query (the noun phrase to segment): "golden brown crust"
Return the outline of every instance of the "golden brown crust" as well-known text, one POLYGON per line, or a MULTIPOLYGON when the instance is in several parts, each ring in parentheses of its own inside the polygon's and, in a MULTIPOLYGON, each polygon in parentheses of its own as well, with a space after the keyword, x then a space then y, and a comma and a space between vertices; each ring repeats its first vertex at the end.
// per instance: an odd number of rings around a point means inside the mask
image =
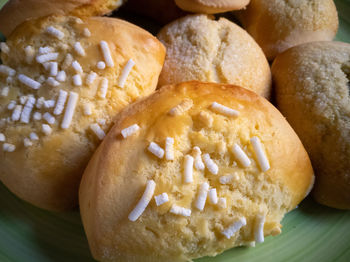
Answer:
POLYGON ((245 7, 249 4, 250 0, 175 0, 175 3, 181 8, 186 11, 197 13, 213 14, 226 12, 230 11, 243 9, 245 7))
POLYGON ((333 207, 343 209, 350 209, 350 98, 349 94, 350 68, 350 47, 349 43, 333 42, 320 42, 304 44, 290 49, 278 56, 273 64, 272 69, 276 91, 278 107, 299 135, 309 154, 315 170, 316 180, 313 194, 318 202, 333 207))
MULTIPOLYGON (((33 204, 46 209, 57 210, 69 209, 76 206, 78 198, 78 187, 82 173, 90 157, 100 141, 90 128, 90 124, 102 122, 101 127, 106 133, 112 124, 114 116, 122 109, 131 102, 154 91, 165 56, 165 50, 162 44, 148 32, 125 21, 117 19, 102 17, 83 18, 82 22, 76 23, 76 17, 56 16, 52 16, 40 19, 28 21, 18 27, 8 39, 7 44, 11 51, 7 54, 3 52, 1 58, 4 64, 18 70, 12 82, 8 84, 10 91, 8 96, 0 97, 0 132, 5 135, 7 143, 15 144, 16 148, 15 152, 3 152, 1 142, 0 157, 0 179, 9 189, 23 199, 33 204), (7 117, 11 120, 13 111, 6 108, 12 99, 18 104, 21 96, 33 95, 37 100, 42 97, 56 101, 60 90, 73 91, 78 94, 79 98, 71 126, 67 129, 62 129, 61 125, 64 114, 54 115, 53 108, 40 108, 34 107, 28 124, 17 121, 6 122, 7 117), (39 81, 41 75, 46 80, 50 73, 41 65, 35 61, 39 47, 50 46, 54 51, 60 53, 57 60, 59 70, 65 70, 67 79, 58 86, 54 87, 43 82, 39 90, 34 90, 20 83, 17 78, 20 73, 39 81), (64 60, 68 52, 80 63, 83 70, 82 76, 83 86, 74 86, 72 76, 76 73, 70 64, 64 68, 64 60), (98 61, 104 60, 99 46, 101 39, 108 43, 114 63, 114 67, 107 67, 103 70, 99 70, 95 67, 98 61), (33 120, 34 112, 49 113, 55 117, 55 123, 51 125, 52 135, 45 136, 42 130, 42 124, 47 124, 45 120, 33 120), (127 78, 124 88, 118 87, 118 80, 124 67, 130 58, 134 61, 135 65, 127 78), (44 31, 49 26, 53 26, 65 33, 64 39, 59 40, 44 31), (30 132, 36 132, 39 137, 39 141, 32 141, 33 145, 29 147, 23 146, 23 139, 29 137, 30 132), (35 52, 34 60, 28 64, 24 50, 27 46, 31 46, 35 52), (108 87, 105 99, 100 97, 102 78, 108 78, 108 87), (76 42, 80 42, 85 51, 86 55, 82 57, 75 52, 73 47, 76 42), (87 76, 92 70, 98 74, 96 80, 90 86, 86 84, 87 76), (86 115, 84 107, 88 105, 91 109, 91 115, 86 115), (90 29, 91 37, 84 36, 84 28, 90 29)), ((0 85, 5 87, 6 75, 0 73, 0 85)))
POLYGON ((334 38, 338 29, 338 17, 336 7, 332 0, 311 0, 307 1, 301 0, 292 1, 276 0, 252 0, 245 10, 238 12, 238 16, 242 22, 243 26, 261 47, 269 60, 273 60, 278 54, 291 47, 303 43, 317 41, 329 41, 334 38))
POLYGON ((181 84, 162 87, 150 96, 126 108, 118 117, 115 125, 93 156, 83 176, 79 194, 80 208, 83 222, 93 256, 100 261, 186 261, 206 255, 213 256, 229 248, 247 243, 254 240, 254 222, 258 212, 266 213, 265 235, 280 233, 280 221, 286 212, 294 208, 305 196, 312 182, 313 172, 309 159, 299 139, 280 113, 269 102, 250 91, 236 86, 210 83, 187 82, 181 84), (190 184, 183 184, 183 156, 191 153, 192 146, 200 146, 203 154, 208 152, 220 168, 217 176, 211 174, 207 171, 194 171, 194 182, 190 184), (136 222, 128 221, 128 215, 142 195, 147 179, 153 179, 156 183, 155 195, 165 192, 169 195, 170 202, 158 207, 152 201, 143 214, 136 222), (198 186, 205 181, 216 188, 219 196, 227 198, 227 208, 221 209, 207 202, 204 210, 200 212, 193 206, 198 186), (147 151, 147 147, 152 140, 164 148, 164 139, 169 136, 174 138, 175 157, 173 161, 159 160, 147 151), (266 172, 261 172, 253 155, 248 140, 254 135, 260 137, 272 168, 266 172), (240 144, 252 160, 252 166, 244 168, 231 162, 230 148, 234 142, 240 144), (225 239, 220 232, 240 216, 246 216, 247 226, 230 239, 225 239), (207 108, 215 101, 238 110, 241 114, 235 119, 215 113, 207 108), (176 116, 168 115, 169 110, 187 100, 193 100, 193 106, 188 111, 176 116), (193 210, 190 218, 172 215, 169 210, 173 203, 193 210), (137 122, 141 129, 135 134, 125 139, 120 136, 121 130, 137 122), (219 177, 229 174, 237 174, 238 180, 227 185, 219 184, 219 177), (209 124, 200 117, 201 113, 214 120, 209 124))
POLYGON ((207 15, 190 15, 179 19, 166 26, 158 33, 158 37, 167 49, 166 59, 159 80, 158 86, 194 80, 207 82, 226 83, 241 86, 257 93, 267 98, 270 96, 271 86, 271 74, 269 64, 261 49, 251 36, 247 32, 237 25, 224 18, 217 20, 207 15))
POLYGON ((111 12, 122 4, 124 0, 9 0, 5 6, 0 11, 0 32, 7 36, 16 28, 16 26, 28 19, 42 17, 53 14, 64 15, 87 16, 98 16, 107 14, 111 12))

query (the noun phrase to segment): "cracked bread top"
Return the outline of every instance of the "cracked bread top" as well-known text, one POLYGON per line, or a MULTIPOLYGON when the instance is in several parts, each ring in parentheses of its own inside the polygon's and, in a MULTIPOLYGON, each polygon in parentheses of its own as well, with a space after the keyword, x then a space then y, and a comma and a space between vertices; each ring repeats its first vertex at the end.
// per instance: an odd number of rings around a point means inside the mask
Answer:
POLYGON ((162 43, 166 46, 167 51, 165 63, 159 81, 159 86, 193 80, 197 80, 206 82, 227 83, 244 87, 266 97, 270 97, 271 81, 271 75, 269 65, 261 49, 251 37, 242 28, 226 19, 221 18, 217 21, 212 17, 205 15, 191 15, 177 20, 166 26, 159 32, 158 37, 162 43))

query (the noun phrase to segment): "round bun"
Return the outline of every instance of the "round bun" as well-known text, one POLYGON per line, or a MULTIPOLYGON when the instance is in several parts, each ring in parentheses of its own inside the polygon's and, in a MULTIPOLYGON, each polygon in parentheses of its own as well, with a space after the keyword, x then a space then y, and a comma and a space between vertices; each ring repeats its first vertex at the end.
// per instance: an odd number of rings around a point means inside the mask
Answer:
POLYGON ((163 87, 147 98, 128 107, 117 117, 115 125, 95 153, 85 170, 80 188, 79 197, 82 220, 93 256, 99 261, 187 261, 204 256, 214 256, 232 247, 264 241, 262 237, 281 233, 280 222, 285 213, 293 209, 307 194, 313 184, 313 172, 309 158, 299 139, 282 115, 268 101, 252 92, 241 87, 211 83, 188 82, 163 87), (153 197, 158 196, 158 202, 167 199, 163 193, 167 194, 169 201, 157 206, 153 197), (255 152, 256 141, 261 141, 261 154, 255 152), (258 154, 260 159, 267 156, 267 162, 257 160, 258 154), (232 226, 236 227, 237 233, 229 232, 232 226), (239 160, 242 154, 246 157, 246 161, 239 160), (244 153, 236 153, 238 146, 244 153), (217 202, 214 191, 208 189, 216 189, 217 202))
POLYGON ((350 67, 350 44, 338 42, 319 42, 301 45, 290 49, 277 57, 273 65, 272 70, 275 83, 278 107, 298 134, 310 155, 316 176, 316 181, 313 194, 317 201, 328 206, 343 209, 350 209, 350 99, 349 95, 350 67))
POLYGON ((101 17, 79 19, 75 17, 54 16, 26 22, 17 28, 2 47, 0 73, 1 92, 0 101, 0 136, 4 136, 0 143, 0 180, 19 197, 35 205, 46 209, 57 210, 67 209, 76 206, 78 199, 78 188, 83 171, 92 154, 100 142, 101 132, 96 132, 98 125, 106 133, 112 124, 113 118, 118 112, 131 102, 154 91, 165 56, 165 49, 157 39, 143 29, 121 20, 101 17), (104 69, 98 69, 96 63, 105 61, 101 47, 102 39, 107 46, 114 64, 109 67, 107 61, 104 69), (120 81, 130 58, 135 63, 122 89, 120 81), (93 73, 97 75, 90 85, 88 82, 93 73), (50 62, 44 63, 45 56, 50 62), (9 72, 8 66, 15 72, 9 72), (82 84, 78 86, 80 79, 82 84))
POLYGON ((250 1, 251 0, 175 0, 175 3, 183 10, 195 13, 213 14, 226 12, 234 10, 238 10, 242 9, 247 6, 250 1))
POLYGON ((303 43, 315 41, 331 41, 336 35, 338 27, 338 17, 336 7, 333 0, 295 0, 291 2, 283 0, 251 0, 247 8, 239 12, 238 16, 242 22, 243 26, 262 48, 269 61, 272 60, 280 53, 289 48, 303 43))
POLYGON ((216 20, 212 17, 205 15, 190 15, 175 21, 165 27, 159 32, 158 37, 162 43, 166 46, 167 51, 166 58, 158 84, 159 86, 193 80, 208 82, 226 83, 241 86, 251 90, 265 97, 269 97, 271 86, 271 74, 269 65, 261 49, 248 33, 238 26, 224 18, 216 20))
POLYGON ((43 17, 51 14, 82 16, 82 17, 89 16, 98 16, 108 14, 123 4, 123 0, 9 0, 6 4, 0 11, 0 32, 6 36, 8 36, 16 27, 27 19, 43 17))

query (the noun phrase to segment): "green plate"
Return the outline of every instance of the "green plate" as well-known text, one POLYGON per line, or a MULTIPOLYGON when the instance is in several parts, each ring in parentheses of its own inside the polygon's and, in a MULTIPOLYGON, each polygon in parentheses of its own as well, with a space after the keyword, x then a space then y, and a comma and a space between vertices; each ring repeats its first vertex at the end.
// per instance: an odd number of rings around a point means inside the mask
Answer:
MULTIPOLYGON (((47 212, 32 206, 18 199, 0 183, 0 262, 60 262, 81 261, 85 262, 94 261, 90 254, 88 244, 85 237, 78 211, 63 214, 47 212)), ((313 261, 320 262, 339 261, 350 262, 350 211, 341 211, 320 206, 311 199, 306 199, 300 204, 299 208, 287 214, 282 222, 283 226, 282 234, 276 237, 268 237, 264 243, 258 245, 254 248, 238 248, 232 249, 214 258, 204 258, 196 261, 200 262, 236 262, 247 261, 251 262, 272 261, 313 261)), ((340 28, 336 40, 350 42, 350 0, 336 1, 340 18, 340 28)), ((0 7, 7 1, 0 0, 0 7)))

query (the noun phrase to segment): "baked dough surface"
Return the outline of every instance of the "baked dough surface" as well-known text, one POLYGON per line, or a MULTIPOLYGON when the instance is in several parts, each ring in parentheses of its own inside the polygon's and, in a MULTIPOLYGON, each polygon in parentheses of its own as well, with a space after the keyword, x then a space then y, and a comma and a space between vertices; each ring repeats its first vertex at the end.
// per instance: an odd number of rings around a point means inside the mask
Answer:
POLYGON ((129 106, 119 115, 115 125, 94 154, 83 176, 79 194, 80 208, 84 226, 93 256, 100 261, 185 261, 204 256, 214 256, 232 247, 251 244, 254 239, 255 225, 258 214, 266 215, 266 221, 263 229, 265 236, 280 234, 280 222, 285 213, 293 209, 307 194, 313 184, 313 172, 310 161, 299 139, 281 114, 268 101, 245 89, 235 86, 210 83, 188 82, 163 87, 147 98, 129 106), (198 146, 202 152, 202 159, 207 152, 218 167, 218 175, 213 175, 207 168, 202 171, 193 168, 193 183, 184 183, 184 155, 193 155, 193 146, 198 146), (164 193, 169 195, 169 202, 157 207, 153 198, 143 214, 133 223, 127 218, 140 199, 145 189, 147 181, 152 179, 156 183, 154 196, 164 193), (211 204, 207 198, 203 211, 199 211, 195 206, 199 188, 206 181, 211 188, 216 188, 218 197, 226 198, 227 206, 221 209, 219 204, 211 204), (164 149, 167 136, 174 139, 174 160, 160 159, 147 150, 150 142, 154 142, 164 149), (254 136, 259 137, 270 163, 271 168, 265 172, 261 172, 249 139, 254 136), (241 217, 245 217, 248 224, 228 240, 221 232, 241 217), (251 161, 251 166, 243 167, 234 157, 231 150, 234 143, 239 144, 251 161), (239 117, 229 117, 213 111, 210 107, 213 101, 239 111, 239 117), (192 210, 191 217, 186 217, 169 212, 173 204, 192 210), (137 123, 140 128, 136 133, 124 139, 121 135, 122 130, 137 123), (177 114, 173 115, 168 113, 175 107, 177 114))
POLYGON ((237 85, 251 90, 265 97, 269 97, 271 89, 271 74, 269 65, 264 54, 259 46, 247 32, 237 25, 224 18, 217 20, 210 16, 204 15, 190 15, 179 19, 166 26, 159 32, 158 37, 167 49, 166 60, 159 81, 159 86, 193 80, 208 82, 225 83, 237 85))
POLYGON ((72 208, 77 204, 80 178, 87 163, 100 141, 91 128, 90 124, 98 124, 104 132, 108 131, 115 115, 128 104, 154 91, 165 56, 165 50, 162 44, 152 35, 140 28, 122 20, 103 17, 83 18, 60 16, 52 16, 40 19, 28 21, 21 25, 7 40, 9 52, 0 54, 4 64, 16 70, 16 74, 9 80, 6 74, 0 73, 1 93, 6 85, 9 89, 7 96, 0 96, 0 131, 6 138, 6 142, 1 142, 0 155, 0 180, 19 197, 37 206, 52 210, 60 210, 72 208), (46 81, 52 72, 36 61, 40 47, 49 47, 52 53, 58 53, 58 71, 65 70, 66 80, 53 87, 46 81), (55 107, 33 106, 28 123, 13 120, 14 109, 7 109, 12 100, 23 109, 27 103, 21 104, 21 100, 29 96, 35 97, 37 105, 39 99, 53 100, 55 107), (78 100, 71 123, 67 129, 63 129, 62 125, 71 91, 78 94, 78 100), (99 44, 102 40, 108 43, 114 66, 101 69, 96 68, 97 61, 105 61, 99 44), (130 58, 135 64, 126 80, 124 88, 118 86, 120 75, 130 58), (35 90, 25 85, 18 80, 21 73, 37 81, 42 82, 41 87, 35 90), (61 90, 68 92, 63 112, 59 115, 53 114, 61 90), (43 117, 40 121, 34 119, 34 113, 41 113, 42 118, 46 112, 55 118, 55 123, 49 124, 43 117), (64 33, 63 39, 58 39, 46 32, 50 25, 64 33), (40 139, 31 141, 32 146, 25 147, 24 140, 29 138, 31 132, 35 132, 40 139), (101 97, 103 77, 109 81, 105 98, 101 97), (85 56, 78 55, 74 46, 78 41, 85 51, 85 56), (95 81, 89 86, 86 79, 93 70, 97 75, 95 81), (33 51, 33 59, 29 64, 25 50, 30 45, 33 51), (16 148, 14 152, 7 152, 3 150, 4 143, 13 144, 16 148), (72 65, 73 59, 82 66, 82 73, 77 73, 72 65), (75 86, 73 75, 81 75, 82 86, 75 86), (45 135, 42 124, 48 124, 53 132, 49 135, 45 135), (64 62, 68 53, 73 57, 69 64, 64 62), (84 107, 90 107, 91 115, 86 115, 84 107), (87 28, 92 36, 85 36, 84 31, 87 28))
POLYGON ((333 42, 319 42, 300 45, 287 51, 277 57, 272 67, 275 84, 278 107, 298 134, 309 154, 316 174, 316 181, 313 195, 318 202, 333 207, 343 209, 350 209, 350 87, 350 47, 349 43, 333 42))
POLYGON ((175 0, 175 2, 178 6, 184 10, 195 13, 201 13, 210 14, 221 13, 236 10, 242 9, 247 6, 250 1, 251 0, 175 0))

